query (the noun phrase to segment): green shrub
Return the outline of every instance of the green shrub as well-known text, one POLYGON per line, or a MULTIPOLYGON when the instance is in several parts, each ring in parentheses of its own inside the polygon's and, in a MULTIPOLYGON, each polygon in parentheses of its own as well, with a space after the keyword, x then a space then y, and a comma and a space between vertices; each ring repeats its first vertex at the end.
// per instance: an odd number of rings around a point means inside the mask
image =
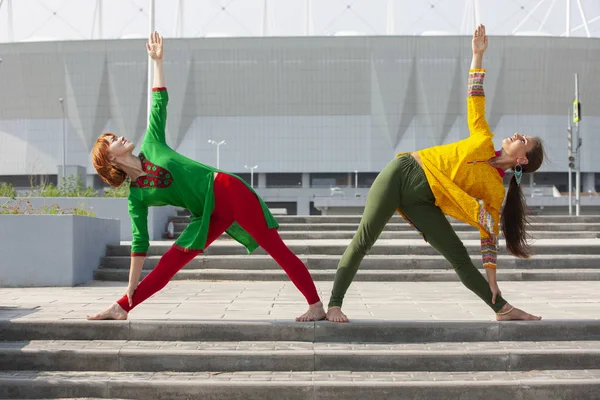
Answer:
POLYGON ((67 179, 63 179, 61 187, 56 187, 51 184, 43 184, 33 188, 32 192, 28 193, 32 196, 47 197, 96 197, 98 193, 91 187, 86 187, 80 177, 69 176, 67 179))
POLYGON ((116 198, 124 198, 128 197, 129 193, 130 182, 129 178, 125 178, 127 179, 118 187, 112 187, 108 189, 104 192, 103 197, 116 198))
POLYGON ((48 206, 43 206, 37 209, 33 207, 28 199, 21 199, 13 201, 8 201, 0 205, 0 214, 27 215, 73 215, 90 216, 94 217, 96 213, 83 209, 82 207, 78 207, 66 209, 62 209, 56 204, 48 206))
POLYGON ((12 184, 4 182, 3 182, 1 183, 0 184, 0 197, 8 197, 12 199, 16 198, 16 193, 12 184))

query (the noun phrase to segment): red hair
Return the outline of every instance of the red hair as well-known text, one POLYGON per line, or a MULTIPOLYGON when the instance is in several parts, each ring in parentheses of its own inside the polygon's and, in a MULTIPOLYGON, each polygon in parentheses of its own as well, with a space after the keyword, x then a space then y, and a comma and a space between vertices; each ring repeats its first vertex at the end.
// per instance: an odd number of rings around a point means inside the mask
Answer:
POLYGON ((127 176, 125 172, 114 165, 109 159, 108 153, 109 143, 106 139, 116 137, 113 133, 105 133, 100 135, 97 140, 92 151, 92 163, 96 171, 103 181, 114 187, 119 187, 125 180, 127 176))

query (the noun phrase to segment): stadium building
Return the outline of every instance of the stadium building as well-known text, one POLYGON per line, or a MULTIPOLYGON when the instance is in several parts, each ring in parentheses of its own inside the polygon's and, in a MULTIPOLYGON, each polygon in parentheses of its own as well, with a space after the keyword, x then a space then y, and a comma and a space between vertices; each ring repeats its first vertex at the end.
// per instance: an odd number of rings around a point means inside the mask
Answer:
POLYGON ((99 133, 110 131, 139 143, 146 128, 148 101, 148 58, 144 47, 151 14, 156 28, 165 38, 165 75, 170 98, 166 136, 170 146, 188 157, 236 173, 254 186, 272 208, 286 208, 291 215, 358 211, 375 176, 395 154, 459 140, 467 136, 465 95, 471 55, 470 34, 479 21, 487 26, 490 44, 484 60, 488 118, 498 149, 502 139, 516 132, 542 137, 548 158, 540 171, 523 180, 531 206, 566 204, 557 196, 568 191, 567 127, 574 124, 575 73, 579 84, 581 147, 573 162, 580 167, 582 199, 595 196, 600 177, 600 141, 596 137, 600 127, 600 3, 595 0, 486 2, 473 0, 353 0, 320 2, 307 0, 155 1, 153 13, 148 1, 4 1, 0 3, 0 180, 23 190, 43 181, 59 183, 64 164, 66 174, 82 174, 87 184, 100 190, 105 187, 90 164, 90 151, 99 133))

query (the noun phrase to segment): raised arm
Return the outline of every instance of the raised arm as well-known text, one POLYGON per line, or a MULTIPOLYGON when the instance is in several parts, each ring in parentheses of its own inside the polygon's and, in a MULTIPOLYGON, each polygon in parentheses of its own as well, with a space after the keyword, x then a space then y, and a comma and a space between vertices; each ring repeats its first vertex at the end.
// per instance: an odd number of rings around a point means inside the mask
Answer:
POLYGON ((163 38, 156 32, 150 35, 149 40, 146 46, 149 57, 153 59, 154 74, 152 92, 152 106, 150 112, 148 129, 144 140, 166 143, 165 134, 167 114, 168 94, 165 85, 165 81, 163 67, 163 38))
POLYGON ((493 137, 485 117, 485 93, 483 87, 483 83, 486 71, 482 67, 482 60, 488 44, 488 39, 485 32, 485 27, 480 24, 473 34, 472 46, 473 56, 471 66, 469 73, 467 105, 468 123, 470 135, 481 135, 493 137))

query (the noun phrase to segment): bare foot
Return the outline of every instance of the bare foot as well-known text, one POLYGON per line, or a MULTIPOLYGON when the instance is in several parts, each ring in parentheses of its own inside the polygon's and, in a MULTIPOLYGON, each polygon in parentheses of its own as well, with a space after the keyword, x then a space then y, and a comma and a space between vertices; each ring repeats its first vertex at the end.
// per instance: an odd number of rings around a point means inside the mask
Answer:
POLYGON ((104 311, 93 316, 87 316, 87 320, 127 320, 129 314, 124 310, 116 302, 110 306, 104 311))
POLYGON ((326 315, 323 306, 321 302, 318 302, 308 306, 309 307, 308 311, 302 315, 296 318, 296 322, 301 322, 316 321, 325 319, 326 315))
POLYGON ((496 316, 496 321, 522 320, 541 320, 542 317, 533 315, 513 307, 508 304, 506 304, 499 312, 496 316), (499 315, 506 312, 510 310, 507 314, 499 315))
POLYGON ((348 317, 342 312, 341 308, 335 307, 329 309, 326 317, 328 321, 334 322, 345 323, 349 321, 348 317))

